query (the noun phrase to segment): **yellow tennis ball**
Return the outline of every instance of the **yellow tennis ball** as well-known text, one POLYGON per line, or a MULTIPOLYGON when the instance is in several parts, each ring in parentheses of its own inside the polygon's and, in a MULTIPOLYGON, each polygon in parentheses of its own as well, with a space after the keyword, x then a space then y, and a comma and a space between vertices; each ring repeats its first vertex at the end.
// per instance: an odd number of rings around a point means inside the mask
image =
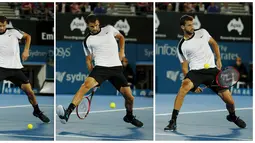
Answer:
POLYGON ((28 124, 27 127, 29 129, 33 129, 33 125, 32 124, 28 124))
POLYGON ((204 68, 207 69, 211 66, 208 64, 204 64, 204 68))
POLYGON ((116 106, 114 102, 111 102, 110 104, 110 108, 115 108, 116 106))

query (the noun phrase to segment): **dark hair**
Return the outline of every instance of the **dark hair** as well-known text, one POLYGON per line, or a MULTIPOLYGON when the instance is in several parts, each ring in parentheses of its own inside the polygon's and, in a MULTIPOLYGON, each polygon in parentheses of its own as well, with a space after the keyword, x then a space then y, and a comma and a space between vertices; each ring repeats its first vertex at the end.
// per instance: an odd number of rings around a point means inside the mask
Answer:
POLYGON ((7 19, 5 16, 4 16, 0 16, 0 22, 3 23, 8 20, 7 19))
POLYGON ((180 19, 180 26, 184 25, 182 26, 184 26, 186 21, 192 21, 193 19, 193 17, 189 15, 183 15, 180 19))
POLYGON ((91 22, 92 23, 94 23, 97 19, 98 21, 98 17, 96 15, 92 14, 91 14, 87 16, 85 21, 87 24, 91 22))

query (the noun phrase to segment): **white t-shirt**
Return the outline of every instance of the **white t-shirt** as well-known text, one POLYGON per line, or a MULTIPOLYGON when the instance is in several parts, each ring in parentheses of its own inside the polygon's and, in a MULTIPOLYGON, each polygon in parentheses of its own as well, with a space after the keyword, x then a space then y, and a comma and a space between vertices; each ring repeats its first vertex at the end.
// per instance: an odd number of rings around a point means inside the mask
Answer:
POLYGON ((112 67, 116 66, 120 66, 122 65, 120 59, 119 60, 118 44, 115 38, 115 36, 120 32, 112 26, 111 25, 107 25, 107 26, 101 28, 101 30, 99 33, 95 34, 94 35, 90 33, 88 34, 83 42, 83 46, 86 57, 87 56, 91 54, 95 62, 96 67, 97 66, 112 67))
POLYGON ((23 68, 23 67, 20 60, 20 54, 19 39, 22 39, 23 35, 23 32, 15 29, 9 28, 11 29, 6 29, 5 33, 1 34, 0 35, 0 67, 4 68, 13 69, 19 69, 23 68))
POLYGON ((214 55, 210 47, 209 42, 211 35, 204 29, 200 29, 195 31, 193 36, 191 38, 184 40, 184 38, 181 39, 178 45, 178 47, 177 51, 180 62, 183 63, 185 60, 188 61, 190 70, 197 70, 204 69, 204 64, 209 64, 210 66, 210 68, 212 68, 216 67, 215 62, 214 55))

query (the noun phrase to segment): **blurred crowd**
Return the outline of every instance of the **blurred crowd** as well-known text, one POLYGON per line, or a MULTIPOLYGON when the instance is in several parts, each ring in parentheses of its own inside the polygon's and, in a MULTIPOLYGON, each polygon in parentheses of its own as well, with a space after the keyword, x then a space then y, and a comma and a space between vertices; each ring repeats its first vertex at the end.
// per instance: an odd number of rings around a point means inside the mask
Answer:
POLYGON ((30 2, 18 3, 14 2, 16 3, 8 3, 9 6, 14 10, 16 17, 28 19, 48 20, 53 20, 54 18, 54 3, 40 3, 38 2, 34 3, 30 2))
MULTIPOLYGON (((56 11, 62 13, 68 13, 70 12, 74 14, 87 13, 101 14, 114 15, 118 15, 122 14, 119 12, 124 8, 119 7, 121 8, 116 7, 116 3, 98 3, 94 2, 86 3, 67 3, 63 2, 61 3, 57 3, 56 7, 56 11)), ((143 15, 152 14, 153 12, 153 3, 122 3, 129 8, 128 9, 128 10, 131 14, 132 15, 143 15)))
MULTIPOLYGON (((182 3, 177 2, 173 3, 156 3, 156 11, 165 11, 170 12, 174 11, 176 12, 195 13, 213 13, 228 14, 232 14, 232 10, 229 6, 230 3, 205 3, 199 2, 201 3, 194 3, 186 2, 182 3)), ((247 14, 252 14, 252 3, 237 3, 240 4, 243 6, 244 10, 247 14)))

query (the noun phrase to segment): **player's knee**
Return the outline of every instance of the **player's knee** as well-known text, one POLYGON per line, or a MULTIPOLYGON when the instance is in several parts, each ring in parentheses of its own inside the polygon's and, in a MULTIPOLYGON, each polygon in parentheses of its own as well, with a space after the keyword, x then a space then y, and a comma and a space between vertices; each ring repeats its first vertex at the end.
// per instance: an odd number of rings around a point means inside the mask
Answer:
POLYGON ((186 91, 184 92, 188 92, 191 88, 190 83, 191 85, 191 81, 187 80, 184 80, 181 86, 181 90, 186 91))
POLYGON ((82 87, 88 89, 88 90, 92 88, 92 84, 90 82, 86 82, 82 84, 82 87))
POLYGON ((26 93, 28 97, 32 97, 34 94, 33 90, 29 90, 24 92, 26 93))
POLYGON ((132 96, 130 96, 127 98, 126 99, 129 103, 133 103, 134 99, 134 97, 132 96))

